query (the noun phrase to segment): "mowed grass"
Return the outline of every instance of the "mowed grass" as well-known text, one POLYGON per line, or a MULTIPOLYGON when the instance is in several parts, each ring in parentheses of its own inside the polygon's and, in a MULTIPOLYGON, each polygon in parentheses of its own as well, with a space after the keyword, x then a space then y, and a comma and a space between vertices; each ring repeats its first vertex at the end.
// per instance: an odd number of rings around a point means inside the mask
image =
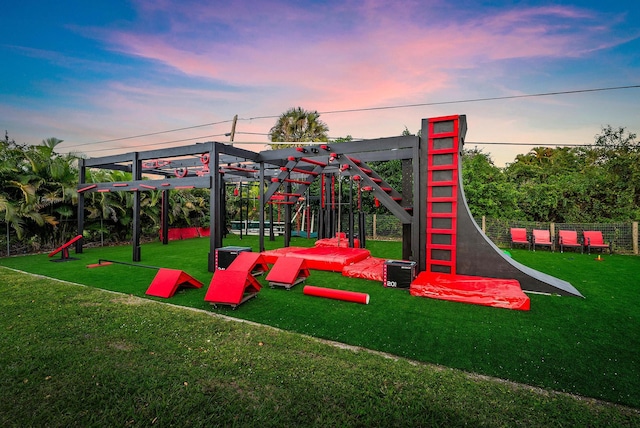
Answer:
POLYGON ((537 427, 560 426, 639 426, 640 415, 636 410, 483 378, 454 370, 327 344, 310 337, 257 325, 233 321, 199 311, 24 274, 0 267, 0 425, 4 427, 42 426, 59 427, 119 426, 245 426, 249 427, 408 426, 518 426, 537 427))
MULTIPOLYGON (((509 380, 550 390, 556 390, 640 408, 640 280, 640 258, 632 256, 604 255, 600 263, 587 254, 516 250, 511 252, 515 259, 531 267, 569 281, 582 292, 586 299, 531 294, 531 311, 525 312, 413 297, 405 290, 384 288, 377 282, 346 278, 337 273, 312 271, 307 284, 370 293, 371 299, 369 306, 305 296, 300 285, 288 290, 263 287, 258 296, 234 310, 227 307, 214 308, 203 299, 212 274, 207 271, 208 239, 173 241, 167 246, 152 242, 143 246, 141 264, 181 269, 203 282, 203 289, 183 289, 167 302, 258 322, 286 330, 388 353, 401 357, 509 380)), ((152 269, 119 265, 90 269, 85 267, 101 258, 131 262, 131 247, 87 248, 77 261, 52 264, 45 255, 39 255, 1 259, 0 264, 18 269, 136 296, 143 297, 156 272, 152 269)), ((389 258, 400 258, 400 244, 392 242, 367 242, 374 256, 389 258)), ((229 236, 224 244, 257 247, 257 238, 229 236)), ((313 241, 294 239, 292 245, 312 245, 313 241)), ((265 243, 272 248, 282 246, 281 240, 265 243)))

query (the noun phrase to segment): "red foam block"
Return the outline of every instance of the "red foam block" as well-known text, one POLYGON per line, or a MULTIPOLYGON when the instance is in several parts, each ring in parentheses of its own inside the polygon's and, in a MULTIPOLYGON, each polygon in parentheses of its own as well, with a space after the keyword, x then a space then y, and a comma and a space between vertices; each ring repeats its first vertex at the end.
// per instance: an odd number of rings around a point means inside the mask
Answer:
POLYGON ((241 251, 226 269, 227 270, 242 271, 256 275, 267 272, 269 268, 261 253, 257 253, 249 251, 241 251))
POLYGON ((173 296, 179 287, 183 286, 195 288, 201 288, 203 284, 199 281, 181 270, 162 268, 160 268, 146 292, 147 295, 165 298, 173 296))
POLYGON ((381 282, 383 281, 383 269, 386 259, 377 258, 375 257, 371 257, 344 267, 342 271, 343 276, 355 278, 361 278, 381 282))
POLYGON ((305 280, 310 274, 309 270, 304 259, 299 259, 284 257, 277 260, 273 266, 272 269, 266 277, 266 279, 272 286, 277 285, 285 286, 285 288, 289 288, 305 280))
POLYGON ((522 291, 518 281, 511 279, 500 279, 461 275, 452 275, 423 272, 411 283, 410 290, 411 295, 415 296, 468 303, 501 308, 520 310, 530 310, 530 298, 522 291))
POLYGON ((223 304, 230 305, 234 307, 239 305, 251 297, 255 296, 261 287, 259 282, 247 271, 231 270, 219 270, 215 272, 204 300, 213 304, 223 304))
POLYGON ((312 296, 328 298, 363 304, 369 304, 369 294, 364 293, 320 287, 312 286, 305 286, 303 290, 303 294, 312 296))

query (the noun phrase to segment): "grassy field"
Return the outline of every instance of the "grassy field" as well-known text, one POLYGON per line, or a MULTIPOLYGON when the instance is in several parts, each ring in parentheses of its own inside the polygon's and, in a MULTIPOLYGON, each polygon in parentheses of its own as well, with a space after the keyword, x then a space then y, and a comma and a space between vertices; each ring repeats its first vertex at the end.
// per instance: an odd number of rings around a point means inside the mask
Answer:
MULTIPOLYGON (((595 261, 593 255, 540 251, 512 250, 513 257, 522 263, 571 282, 586 298, 531 295, 531 311, 523 312, 411 297, 406 290, 386 289, 376 282, 345 278, 335 273, 313 271, 307 284, 366 292, 372 297, 369 306, 304 296, 300 285, 291 290, 263 288, 257 297, 234 310, 224 307, 214 309, 203 299, 212 274, 207 271, 208 241, 203 239, 170 242, 169 247, 156 243, 144 244, 141 264, 181 269, 205 283, 204 289, 184 289, 167 302, 258 322, 286 330, 388 353, 410 359, 500 378, 552 390, 561 391, 633 407, 640 409, 640 314, 637 309, 640 303, 640 258, 631 256, 605 255, 602 262, 595 261)), ((45 255, 17 257, 0 260, 1 265, 105 289, 142 297, 155 274, 156 270, 120 265, 87 270, 86 264, 96 263, 98 258, 131 261, 131 247, 88 248, 74 262, 50 263, 45 255)), ((400 244, 385 242, 367 242, 374 256, 399 259, 400 244)), ((257 238, 228 237, 224 244, 257 247, 257 238)), ((311 241, 296 238, 291 245, 312 245, 311 241)), ((283 243, 266 241, 269 246, 278 247, 283 243)))
POLYGON ((246 323, 234 322, 208 313, 20 273, 0 267, 0 425, 4 427, 43 426, 58 427, 123 426, 324 426, 443 426, 518 426, 537 427, 560 426, 639 426, 640 412, 632 409, 483 378, 456 370, 329 345, 309 337, 246 323))

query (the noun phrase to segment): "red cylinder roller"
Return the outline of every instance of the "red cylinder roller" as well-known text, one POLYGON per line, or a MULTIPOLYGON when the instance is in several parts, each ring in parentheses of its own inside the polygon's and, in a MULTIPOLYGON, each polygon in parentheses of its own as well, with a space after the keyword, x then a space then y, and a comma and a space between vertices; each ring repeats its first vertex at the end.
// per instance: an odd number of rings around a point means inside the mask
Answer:
POLYGON ((311 286, 305 286, 303 289, 303 294, 305 295, 328 298, 363 304, 369 304, 369 294, 356 292, 321 287, 311 286))

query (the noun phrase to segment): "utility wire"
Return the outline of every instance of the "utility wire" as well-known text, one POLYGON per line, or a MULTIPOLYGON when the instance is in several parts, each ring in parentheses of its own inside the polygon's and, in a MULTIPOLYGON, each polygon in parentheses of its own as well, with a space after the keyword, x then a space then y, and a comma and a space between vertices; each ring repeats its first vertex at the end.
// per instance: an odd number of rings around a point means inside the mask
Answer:
MULTIPOLYGON (((527 98, 551 96, 596 92, 627 89, 635 89, 640 88, 640 84, 623 86, 600 88, 585 89, 566 91, 561 91, 542 93, 516 95, 510 96, 492 97, 435 102, 388 106, 373 107, 365 108, 337 110, 320 112, 317 114, 332 114, 384 110, 419 107, 441 105, 468 103, 502 100, 527 98)), ((276 116, 259 116, 246 119, 238 119, 241 120, 253 120, 273 118, 277 118, 281 115, 276 116)))
MULTIPOLYGON (((629 89, 639 89, 640 85, 628 85, 622 86, 561 91, 507 96, 467 99, 448 101, 432 102, 400 105, 336 110, 319 112, 318 114, 335 114, 374 111, 431 106, 481 102, 540 97, 563 95, 587 93, 629 89)), ((233 119, 221 121, 149 133, 125 137, 66 146, 68 148, 104 143, 120 141, 186 130, 232 122, 233 119)), ((249 118, 240 118, 237 120, 247 121, 278 118, 282 115, 268 115, 264 116, 257 116, 249 118)), ((177 140, 172 142, 186 141, 191 139, 177 140)), ((265 135, 263 134, 255 133, 255 135, 265 135)), ((156 145, 170 143, 157 143, 156 145)), ((108 150, 113 149, 101 149, 101 151, 108 150)))
POLYGON ((549 146, 566 147, 588 147, 595 146, 592 144, 567 144, 557 143, 559 144, 547 143, 542 144, 540 143, 530 143, 508 142, 473 142, 465 141, 464 145, 493 145, 516 146, 538 146, 545 147, 549 146))
MULTIPOLYGON (((223 133, 224 134, 217 134, 197 137, 181 139, 177 140, 168 141, 157 143, 153 143, 141 145, 137 145, 136 147, 141 147, 154 146, 170 144, 180 142, 209 138, 223 136, 227 135, 223 133)), ((104 151, 121 150, 123 147, 117 147, 113 148, 96 149, 83 151, 83 153, 95 152, 98 151, 102 152, 104 151)))
POLYGON ((83 143, 70 146, 67 146, 68 148, 81 146, 86 145, 90 145, 111 142, 121 141, 131 139, 144 137, 174 132, 192 129, 203 127, 216 125, 225 123, 232 122, 232 120, 227 120, 223 121, 191 126, 187 127, 179 128, 169 130, 137 135, 133 136, 117 138, 116 139, 104 140, 87 143, 83 143))

